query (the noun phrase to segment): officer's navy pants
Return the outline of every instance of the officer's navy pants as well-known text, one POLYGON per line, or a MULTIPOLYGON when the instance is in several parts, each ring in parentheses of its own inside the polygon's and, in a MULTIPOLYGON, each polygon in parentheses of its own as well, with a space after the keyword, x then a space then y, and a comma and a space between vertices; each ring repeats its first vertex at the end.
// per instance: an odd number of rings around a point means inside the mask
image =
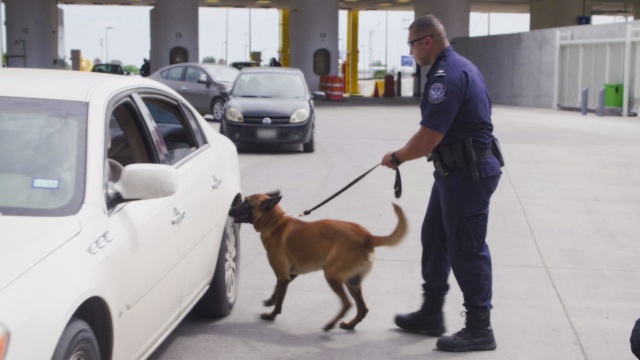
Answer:
POLYGON ((500 180, 500 175, 487 177, 474 180, 467 169, 461 169, 444 176, 434 172, 435 179, 422 228, 422 273, 424 281, 423 288, 426 295, 445 296, 449 289, 448 279, 451 269, 464 296, 464 305, 467 310, 490 310, 492 295, 492 269, 490 251, 485 241, 487 229, 490 199, 500 180))

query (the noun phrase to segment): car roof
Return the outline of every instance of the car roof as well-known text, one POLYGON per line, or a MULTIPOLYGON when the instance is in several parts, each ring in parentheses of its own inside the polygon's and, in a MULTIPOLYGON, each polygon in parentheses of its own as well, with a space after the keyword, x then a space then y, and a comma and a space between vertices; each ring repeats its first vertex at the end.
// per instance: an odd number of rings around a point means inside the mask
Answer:
POLYGON ((246 67, 241 70, 241 73, 245 73, 249 72, 254 73, 254 72, 263 73, 274 72, 295 73, 301 73, 301 72, 298 68, 278 67, 246 67))
POLYGON ((105 91, 116 91, 123 88, 140 86, 160 88, 174 92, 156 81, 134 76, 113 76, 113 74, 64 70, 0 68, 0 96, 51 99, 77 101, 88 101, 95 90, 99 88, 105 91))

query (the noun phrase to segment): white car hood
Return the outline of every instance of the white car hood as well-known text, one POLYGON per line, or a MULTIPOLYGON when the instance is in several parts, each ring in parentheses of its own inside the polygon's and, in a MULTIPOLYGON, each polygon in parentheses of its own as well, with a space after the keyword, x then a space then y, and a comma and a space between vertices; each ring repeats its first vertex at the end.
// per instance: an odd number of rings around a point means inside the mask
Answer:
POLYGON ((76 217, 36 217, 0 216, 0 292, 40 261, 79 233, 81 228, 76 217))

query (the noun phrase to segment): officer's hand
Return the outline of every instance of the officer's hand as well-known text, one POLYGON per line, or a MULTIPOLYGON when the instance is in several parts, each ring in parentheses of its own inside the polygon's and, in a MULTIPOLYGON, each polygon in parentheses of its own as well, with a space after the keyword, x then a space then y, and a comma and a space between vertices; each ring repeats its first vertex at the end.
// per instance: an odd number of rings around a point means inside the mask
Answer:
POLYGON ((383 156, 381 164, 394 170, 397 169, 397 166, 393 164, 390 160, 391 154, 393 152, 388 152, 383 156))

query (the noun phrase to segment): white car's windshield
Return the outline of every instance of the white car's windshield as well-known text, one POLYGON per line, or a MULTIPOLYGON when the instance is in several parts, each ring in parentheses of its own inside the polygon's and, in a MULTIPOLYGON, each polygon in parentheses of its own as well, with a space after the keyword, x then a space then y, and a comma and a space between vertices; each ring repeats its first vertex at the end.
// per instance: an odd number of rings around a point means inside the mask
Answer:
POLYGON ((79 102, 18 98, 0 97, 0 215, 55 216, 64 216, 76 213, 80 207, 84 192, 87 104, 79 102))
POLYGON ((305 89, 305 84, 300 76, 294 73, 283 73, 271 72, 259 73, 248 73, 240 74, 235 84, 233 92, 234 96, 245 97, 285 98, 304 98, 306 94, 305 89))

